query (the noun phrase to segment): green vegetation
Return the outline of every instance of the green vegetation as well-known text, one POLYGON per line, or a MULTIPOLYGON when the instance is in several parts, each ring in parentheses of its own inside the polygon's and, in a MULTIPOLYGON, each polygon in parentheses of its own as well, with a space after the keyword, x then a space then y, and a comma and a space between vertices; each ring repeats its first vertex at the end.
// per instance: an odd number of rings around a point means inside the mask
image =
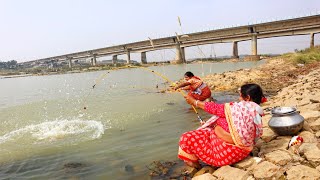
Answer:
POLYGON ((282 55, 282 57, 290 59, 293 63, 298 64, 308 64, 320 61, 320 47, 319 45, 312 48, 307 48, 303 50, 295 50, 295 53, 287 53, 282 55))

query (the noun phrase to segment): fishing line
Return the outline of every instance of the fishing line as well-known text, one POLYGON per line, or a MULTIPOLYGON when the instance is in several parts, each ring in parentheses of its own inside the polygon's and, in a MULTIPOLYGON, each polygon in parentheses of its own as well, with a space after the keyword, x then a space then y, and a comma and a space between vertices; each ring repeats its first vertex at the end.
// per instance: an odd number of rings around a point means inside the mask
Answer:
POLYGON ((102 79, 103 79, 111 72, 107 72, 101 75, 94 81, 95 83, 92 87, 88 94, 87 94, 83 100, 83 109, 85 110, 87 109, 86 105, 87 99, 90 95, 96 86, 96 85, 100 83, 102 79))
MULTIPOLYGON (((161 74, 160 73, 145 67, 139 66, 129 66, 127 67, 132 67, 141 68, 145 70, 155 74, 167 81, 169 84, 170 82, 172 87, 173 85, 173 87, 177 85, 176 83, 175 83, 165 76, 161 74)), ((194 111, 197 115, 198 120, 202 123, 204 122, 200 116, 196 109, 193 105, 191 105, 194 111)), ((185 96, 185 93, 183 91, 179 90, 180 93, 184 96, 185 96)))

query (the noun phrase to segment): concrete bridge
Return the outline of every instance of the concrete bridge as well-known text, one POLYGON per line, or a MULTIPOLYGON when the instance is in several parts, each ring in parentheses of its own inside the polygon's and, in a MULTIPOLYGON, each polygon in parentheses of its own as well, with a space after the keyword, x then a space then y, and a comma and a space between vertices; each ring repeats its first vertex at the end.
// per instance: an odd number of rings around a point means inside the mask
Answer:
POLYGON ((319 33, 320 31, 320 15, 314 15, 303 17, 256 24, 220 29, 194 33, 187 34, 168 37, 150 40, 146 40, 132 43, 113 46, 61 55, 25 62, 28 63, 55 60, 64 61, 68 61, 70 69, 72 66, 72 61, 83 58, 91 58, 92 65, 95 66, 97 57, 108 56, 112 56, 112 63, 117 63, 117 56, 125 54, 127 55, 127 63, 130 63, 130 53, 141 53, 141 63, 147 63, 146 53, 152 51, 164 49, 176 49, 176 54, 175 63, 185 63, 185 48, 188 47, 208 44, 221 43, 233 43, 233 51, 232 53, 234 58, 238 58, 238 42, 251 40, 251 54, 249 58, 253 60, 258 60, 259 56, 257 50, 257 39, 270 38, 275 37, 286 36, 305 35, 310 34, 310 47, 314 47, 314 34, 319 33))

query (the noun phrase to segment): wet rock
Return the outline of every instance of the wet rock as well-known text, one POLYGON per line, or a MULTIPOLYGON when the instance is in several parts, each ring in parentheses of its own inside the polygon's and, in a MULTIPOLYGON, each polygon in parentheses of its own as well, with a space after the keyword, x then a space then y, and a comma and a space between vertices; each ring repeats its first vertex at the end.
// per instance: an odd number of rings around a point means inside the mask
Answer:
POLYGON ((272 163, 267 161, 263 161, 256 166, 253 171, 253 174, 256 179, 271 179, 273 178, 278 179, 284 174, 280 172, 280 167, 272 163))
POLYGON ((192 178, 192 180, 214 180, 218 179, 211 174, 211 173, 207 173, 200 175, 192 178))
POLYGON ((265 155, 265 159, 270 162, 276 165, 280 165, 283 166, 292 161, 293 159, 289 152, 288 152, 285 150, 277 150, 272 152, 271 152, 265 155))
POLYGON ((216 170, 213 174, 213 176, 217 177, 218 179, 235 180, 246 180, 249 176, 249 172, 236 168, 229 166, 224 166, 216 170))
POLYGON ((206 166, 202 168, 196 173, 195 173, 193 177, 194 177, 208 173, 211 174, 215 171, 214 170, 211 166, 206 166))
POLYGON ((289 180, 304 179, 319 179, 320 177, 320 173, 316 169, 308 167, 309 166, 300 165, 296 165, 298 166, 294 166, 287 171, 286 170, 287 177, 285 177, 289 180))
POLYGON ((173 171, 170 177, 175 178, 187 176, 189 177, 193 177, 194 175, 198 170, 195 168, 189 166, 185 166, 186 165, 182 166, 179 166, 173 169, 173 171))

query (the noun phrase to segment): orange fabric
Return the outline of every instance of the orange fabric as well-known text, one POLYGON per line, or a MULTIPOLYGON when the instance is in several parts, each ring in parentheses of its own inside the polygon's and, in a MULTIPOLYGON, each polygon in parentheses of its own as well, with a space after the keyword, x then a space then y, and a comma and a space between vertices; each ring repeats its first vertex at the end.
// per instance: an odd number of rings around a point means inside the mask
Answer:
POLYGON ((195 76, 192 77, 192 78, 187 81, 188 82, 191 84, 189 85, 191 90, 193 91, 199 87, 203 82, 201 79, 195 76))
POLYGON ((188 95, 189 95, 198 100, 203 101, 206 99, 211 97, 211 91, 207 85, 206 87, 202 89, 202 93, 200 95, 198 94, 192 93, 192 91, 189 91, 188 95))

